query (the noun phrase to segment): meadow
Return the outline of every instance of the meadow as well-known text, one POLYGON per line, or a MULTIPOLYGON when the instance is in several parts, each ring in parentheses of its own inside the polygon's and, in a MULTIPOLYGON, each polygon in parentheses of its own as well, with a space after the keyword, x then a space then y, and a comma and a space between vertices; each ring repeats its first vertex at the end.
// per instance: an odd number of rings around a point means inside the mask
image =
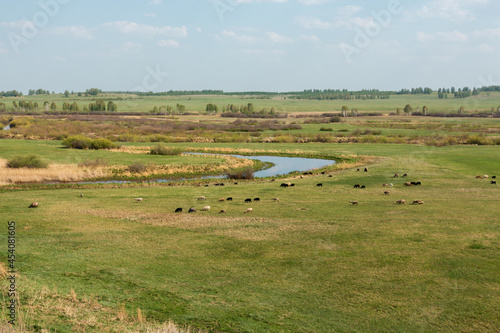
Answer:
MULTIPOLYGON (((214 186, 215 181, 189 181, 177 184, 72 184, 54 185, 10 183, 0 187, 0 220, 16 221, 19 313, 17 332, 162 332, 175 323, 180 331, 227 332, 497 332, 500 327, 500 226, 498 222, 498 185, 491 184, 492 177, 500 174, 500 152, 497 144, 500 123, 497 118, 463 119, 404 117, 359 117, 340 123, 315 123, 313 116, 310 123, 296 118, 283 120, 287 123, 300 121, 300 129, 285 131, 262 130, 262 137, 285 136, 294 133, 303 138, 330 132, 320 129, 329 126, 334 134, 351 133, 352 140, 346 143, 294 142, 221 142, 205 140, 172 140, 165 145, 191 151, 263 153, 337 157, 345 163, 300 178, 300 173, 277 179, 225 181, 226 186, 214 186), (401 138, 400 143, 361 143, 366 136, 401 138), (445 135, 458 139, 445 145, 424 144, 425 139, 445 135), (462 136, 487 138, 493 144, 457 144, 462 136), (197 213, 173 213, 177 207, 197 207, 197 213), (422 186, 404 186, 409 181, 420 181, 422 186), (295 187, 279 187, 282 182, 294 182, 295 187), (244 199, 259 197, 260 201, 245 204, 244 199), (27 208, 34 200, 39 203, 39 208, 27 208), (204 205, 211 205, 211 211, 199 211, 204 205), (406 205, 395 204, 398 199, 406 199, 406 205), (476 175, 490 175, 487 179, 477 179, 476 175), (355 184, 365 185, 364 189, 352 188, 355 184), (424 205, 411 205, 418 198, 424 205), (407 178, 392 176, 407 173, 407 178), (233 201, 218 201, 232 196, 233 201), (243 213, 251 206, 253 213, 243 213)), ((6 160, 20 154, 38 153, 51 164, 73 166, 100 158, 116 168, 136 163, 187 166, 226 165, 231 163, 219 156, 155 156, 142 153, 158 143, 140 130, 136 142, 121 141, 121 150, 79 150, 62 148, 61 140, 27 140, 23 133, 0 141, 0 158, 6 160)), ((6 275, 7 251, 0 251, 0 275, 6 275)), ((188 121, 228 122, 218 117, 199 116, 188 121)), ((0 329, 8 330, 7 309, 2 308, 0 329)), ((320 101, 309 101, 301 113, 317 109, 320 101)), ((7 244, 7 225, 0 234, 0 244, 7 244)), ((72 124, 58 120, 58 125, 69 132, 72 124)), ((99 131, 89 130, 82 133, 99 138, 99 131)), ((199 131, 194 137, 207 139, 207 132, 199 131)), ((2 279, 2 290, 8 290, 8 282, 2 279)), ((4 306, 8 300, 7 293, 2 292, 4 306)), ((253 137, 245 132, 236 135, 253 137)))

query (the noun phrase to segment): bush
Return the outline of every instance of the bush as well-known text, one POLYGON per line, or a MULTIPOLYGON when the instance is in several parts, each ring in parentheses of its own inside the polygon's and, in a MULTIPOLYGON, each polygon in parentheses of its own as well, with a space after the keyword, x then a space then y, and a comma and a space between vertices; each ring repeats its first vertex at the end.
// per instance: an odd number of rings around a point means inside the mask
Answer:
POLYGON ((93 140, 89 138, 82 135, 74 135, 76 136, 71 136, 67 138, 62 141, 63 146, 64 146, 68 148, 79 149, 90 149, 93 140))
POLYGON ((322 127, 321 126, 320 131, 333 131, 333 128, 330 128, 322 127))
POLYGON ((93 140, 89 138, 82 135, 76 135, 68 137, 62 141, 63 145, 68 148, 79 149, 93 149, 97 150, 102 149, 110 149, 117 148, 116 144, 111 141, 107 139, 97 139, 93 140))
POLYGON ((91 147, 91 149, 99 150, 100 149, 112 149, 116 148, 116 144, 111 141, 107 139, 94 139, 96 140, 92 140, 91 147))
POLYGON ((142 173, 147 171, 148 170, 148 166, 141 162, 136 162, 134 163, 128 167, 128 171, 132 173, 142 173))
POLYGON ((230 171, 226 172, 226 176, 230 179, 248 179, 246 180, 253 179, 254 177, 254 171, 251 167, 247 167, 247 168, 239 170, 234 171, 230 171))
POLYGON ((338 123, 343 121, 340 116, 336 115, 330 118, 330 122, 334 123, 338 123))
POLYGON ((31 155, 27 156, 17 156, 7 162, 7 167, 10 168, 46 168, 48 167, 48 163, 39 157, 35 155, 31 155))
POLYGON ((183 150, 180 148, 166 147, 160 144, 155 147, 151 148, 150 153, 150 154, 155 155, 179 155, 183 153, 183 150))

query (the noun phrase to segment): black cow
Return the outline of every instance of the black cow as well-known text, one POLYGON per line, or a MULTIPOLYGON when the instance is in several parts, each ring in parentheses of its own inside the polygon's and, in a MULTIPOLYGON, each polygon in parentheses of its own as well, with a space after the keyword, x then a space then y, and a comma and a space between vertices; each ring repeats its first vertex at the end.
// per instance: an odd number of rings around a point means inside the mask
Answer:
POLYGON ((234 199, 231 197, 229 197, 225 200, 227 201, 231 201, 234 199))
POLYGON ((260 201, 260 198, 257 197, 257 198, 252 199, 255 201, 260 201))
POLYGON ((321 187, 324 185, 321 183, 316 184, 317 187, 321 187))
POLYGON ((354 187, 355 188, 360 188, 360 185, 359 184, 355 184, 354 187))
POLYGON ((179 213, 183 211, 183 209, 181 208, 177 208, 175 211, 175 213, 179 213))
POLYGON ((497 184, 496 181, 491 181, 491 184, 497 184))
POLYGON ((247 200, 246 198, 244 202, 252 202, 252 199, 251 198, 247 198, 247 200))

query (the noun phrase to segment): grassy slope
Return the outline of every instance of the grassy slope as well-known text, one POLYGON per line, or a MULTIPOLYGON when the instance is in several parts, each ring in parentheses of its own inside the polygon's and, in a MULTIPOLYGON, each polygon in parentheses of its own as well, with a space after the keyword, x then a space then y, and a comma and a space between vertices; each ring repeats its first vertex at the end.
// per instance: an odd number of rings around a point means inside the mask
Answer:
MULTIPOLYGON (((15 219, 18 224, 19 269, 25 277, 42 285, 53 286, 65 295, 73 288, 77 295, 96 295, 103 306, 116 307, 123 303, 130 312, 140 306, 147 318, 162 321, 169 319, 216 331, 236 332, 295 331, 309 332, 466 331, 494 332, 500 325, 500 273, 499 256, 500 244, 497 208, 499 189, 485 180, 473 179, 476 174, 494 174, 500 172, 500 155, 496 147, 449 147, 441 148, 399 145, 264 145, 221 145, 210 146, 289 150, 297 149, 331 153, 338 152, 383 156, 383 160, 369 167, 369 173, 348 170, 328 179, 324 176, 297 180, 295 188, 284 189, 272 182, 255 182, 223 187, 208 187, 89 189, 79 198, 81 190, 1 191, 0 218, 5 221, 15 219), (205 206, 212 205, 212 211, 177 215, 171 214, 176 207, 205 206), (401 179, 390 178, 396 172, 409 174, 408 181, 423 181, 422 187, 403 187, 401 179), (424 200, 426 204, 419 206, 393 204, 399 198, 424 200), (390 196, 384 196, 381 183, 395 183, 390 196), (260 196, 264 201, 245 205, 243 198, 260 196), (230 196, 235 198, 234 203, 219 203, 216 199, 230 196), (41 202, 39 209, 31 210, 26 207, 34 200, 41 202), (228 208, 227 217, 216 214, 219 208, 228 208), (206 195, 208 202, 198 203, 196 197, 206 195), (366 185, 364 190, 352 189, 355 183, 366 185), (255 209, 251 215, 241 213, 250 206, 255 209), (134 203, 132 197, 144 197, 143 203, 134 203), (349 206, 348 200, 359 200, 359 206, 349 206), (280 196, 280 204, 272 203, 269 198, 280 196), (324 188, 314 186, 321 181, 324 188)), ((47 314, 33 320, 40 326, 69 332, 68 320, 50 321, 47 314)))

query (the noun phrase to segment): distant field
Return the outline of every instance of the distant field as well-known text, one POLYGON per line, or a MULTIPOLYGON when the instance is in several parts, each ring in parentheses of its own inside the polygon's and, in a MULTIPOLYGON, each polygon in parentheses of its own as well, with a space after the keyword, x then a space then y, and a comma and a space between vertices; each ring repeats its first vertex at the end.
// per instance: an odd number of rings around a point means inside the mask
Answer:
POLYGON ((64 102, 77 102, 82 110, 83 105, 94 101, 98 98, 106 100, 112 99, 118 106, 119 112, 150 112, 155 106, 170 105, 175 109, 177 103, 186 105, 186 112, 204 112, 208 103, 217 104, 220 110, 229 104, 233 104, 238 106, 253 103, 257 111, 266 108, 270 110, 273 106, 276 111, 293 113, 300 112, 340 112, 343 105, 347 105, 349 109, 357 108, 359 112, 378 112, 385 113, 396 112, 397 108, 403 109, 406 104, 410 104, 414 110, 422 109, 424 105, 428 107, 430 112, 457 112, 462 105, 467 112, 484 111, 489 111, 500 106, 500 93, 496 92, 487 93, 483 92, 478 96, 461 99, 450 98, 446 99, 438 99, 437 92, 430 95, 391 95, 390 99, 376 100, 364 100, 348 101, 340 100, 328 101, 284 99, 280 97, 274 97, 270 99, 256 99, 250 96, 246 98, 239 96, 194 95, 182 96, 154 96, 140 97, 133 95, 101 94, 97 97, 79 97, 75 94, 66 99, 63 95, 42 95, 24 96, 20 98, 5 98, 1 100, 10 108, 14 100, 23 100, 37 102, 42 105, 44 101, 55 102, 60 110, 64 102))

